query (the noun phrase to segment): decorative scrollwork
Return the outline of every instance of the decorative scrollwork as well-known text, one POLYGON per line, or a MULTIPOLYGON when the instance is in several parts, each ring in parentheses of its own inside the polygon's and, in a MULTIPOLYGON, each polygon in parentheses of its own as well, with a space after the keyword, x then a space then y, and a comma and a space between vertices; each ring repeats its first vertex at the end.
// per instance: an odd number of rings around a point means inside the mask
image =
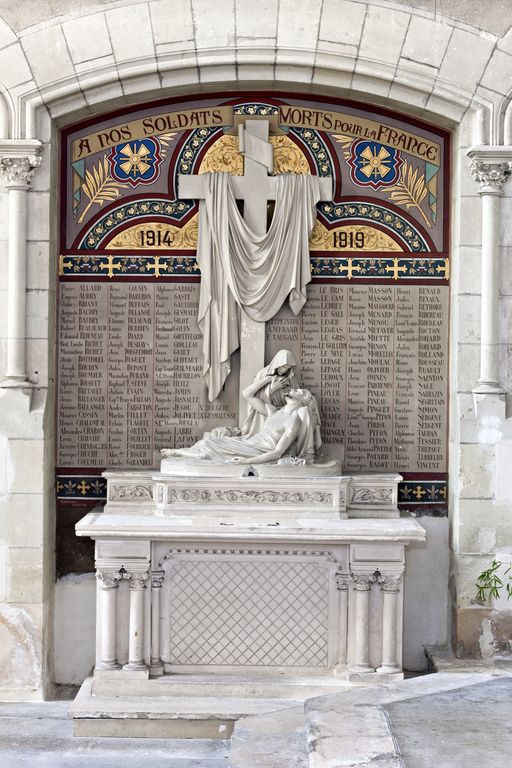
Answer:
POLYGON ((136 485, 113 485, 110 494, 110 501, 125 500, 153 500, 153 490, 152 486, 136 485))
POLYGON ((213 503, 244 503, 267 504, 314 504, 329 505, 333 503, 332 493, 316 491, 311 492, 301 491, 240 490, 236 489, 225 490, 217 489, 211 490, 203 489, 168 489, 168 503, 177 503, 181 502, 198 503, 204 502, 213 503))
POLYGON ((351 503, 392 503, 392 489, 388 488, 353 488, 351 494, 351 503))

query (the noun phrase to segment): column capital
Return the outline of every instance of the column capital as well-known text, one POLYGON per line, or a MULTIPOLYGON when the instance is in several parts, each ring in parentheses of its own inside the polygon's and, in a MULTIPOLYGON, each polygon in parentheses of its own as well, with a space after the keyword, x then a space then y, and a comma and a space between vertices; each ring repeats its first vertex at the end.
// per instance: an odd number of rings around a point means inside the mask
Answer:
POLYGON ((130 585, 130 589, 134 591, 143 590, 146 588, 146 582, 149 577, 148 571, 129 571, 128 574, 130 585))
POLYGON ((32 177, 35 171, 41 164, 41 157, 42 145, 39 141, 32 139, 26 140, 0 140, 0 179, 7 189, 28 189, 31 183, 32 177))
POLYGON ((112 589, 117 588, 119 582, 122 578, 122 574, 118 571, 110 569, 101 569, 96 571, 96 578, 99 584, 101 589, 112 589))
POLYGON ((349 588, 350 578, 349 574, 346 574, 338 571, 335 575, 336 584, 338 591, 347 591, 349 588))
POLYGON ((151 572, 151 584, 152 588, 162 588, 164 580, 165 574, 164 570, 155 570, 151 572))
POLYGON ((385 592, 397 592, 400 590, 401 576, 399 575, 393 575, 379 574, 377 581, 381 585, 381 589, 385 592))
POLYGON ((378 578, 376 573, 369 574, 367 573, 351 573, 350 578, 354 584, 355 591, 369 591, 373 582, 375 582, 378 578))
POLYGON ((512 146, 479 146, 468 149, 466 153, 469 159, 469 171, 472 178, 480 184, 480 194, 499 195, 503 194, 503 186, 512 173, 512 146))

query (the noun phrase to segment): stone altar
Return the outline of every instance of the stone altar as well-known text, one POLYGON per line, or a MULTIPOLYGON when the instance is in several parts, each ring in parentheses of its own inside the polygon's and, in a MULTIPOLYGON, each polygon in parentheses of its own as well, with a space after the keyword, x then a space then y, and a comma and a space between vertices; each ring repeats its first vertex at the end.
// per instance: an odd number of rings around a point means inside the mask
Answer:
POLYGON ((108 500, 104 512, 94 511, 77 524, 77 534, 95 539, 98 602, 96 667, 73 707, 76 734, 103 734, 144 735, 136 712, 151 711, 165 733, 164 721, 177 719, 169 697, 197 692, 198 682, 208 686, 214 678, 233 698, 246 688, 245 680, 259 678, 259 697, 278 686, 300 684, 307 691, 332 690, 337 683, 402 676, 403 583, 406 545, 425 539, 424 529, 412 518, 400 518, 395 504, 399 474, 277 476, 266 473, 243 477, 243 467, 230 467, 224 477, 187 477, 152 471, 107 472, 108 500))

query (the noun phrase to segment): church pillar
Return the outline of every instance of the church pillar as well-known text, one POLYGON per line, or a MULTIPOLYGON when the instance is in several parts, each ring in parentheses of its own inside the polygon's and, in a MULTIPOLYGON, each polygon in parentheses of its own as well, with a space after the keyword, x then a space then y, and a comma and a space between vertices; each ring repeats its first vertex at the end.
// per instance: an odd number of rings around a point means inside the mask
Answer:
POLYGON ((148 571, 134 571, 129 574, 130 582, 129 634, 129 646, 128 663, 122 668, 128 671, 134 671, 148 668, 144 661, 144 647, 143 643, 144 635, 144 596, 148 575, 148 571))
POLYGON ((401 668, 398 663, 397 656, 397 611, 398 595, 400 588, 400 576, 381 575, 378 579, 381 585, 383 599, 382 612, 382 662, 377 671, 381 673, 388 673, 401 672, 401 668))
POLYGON ((374 670, 370 667, 369 660, 370 596, 371 585, 376 577, 372 574, 351 574, 351 578, 354 584, 355 596, 355 652, 354 663, 351 668, 353 672, 373 672, 374 670))
POLYGON ((492 393, 499 394, 503 392, 499 379, 499 278, 498 269, 501 197, 503 193, 503 186, 512 171, 512 147, 480 146, 468 150, 470 172, 474 180, 480 183, 480 194, 482 202, 482 255, 480 373, 478 384, 473 391, 480 394, 492 393))
POLYGON ((164 571, 153 571, 151 575, 151 660, 150 671, 152 675, 159 675, 163 674, 163 665, 161 659, 160 626, 160 604, 164 575, 164 571))
POLYGON ((7 372, 1 387, 19 387, 28 385, 25 356, 25 342, 26 332, 25 327, 26 305, 25 299, 26 283, 27 227, 27 195, 34 171, 41 163, 40 151, 41 143, 35 140, 0 141, 0 174, 8 191, 8 251, 7 362, 7 372))
POLYGON ((336 573, 336 581, 339 597, 339 610, 338 633, 338 647, 336 663, 336 667, 344 667, 347 662, 347 641, 348 619, 348 601, 349 579, 348 574, 336 573))
POLYGON ((104 670, 119 669, 120 667, 116 659, 116 602, 118 582, 121 578, 121 574, 117 571, 98 570, 96 576, 100 589, 101 600, 99 617, 101 630, 100 639, 99 655, 96 661, 96 669, 104 670))

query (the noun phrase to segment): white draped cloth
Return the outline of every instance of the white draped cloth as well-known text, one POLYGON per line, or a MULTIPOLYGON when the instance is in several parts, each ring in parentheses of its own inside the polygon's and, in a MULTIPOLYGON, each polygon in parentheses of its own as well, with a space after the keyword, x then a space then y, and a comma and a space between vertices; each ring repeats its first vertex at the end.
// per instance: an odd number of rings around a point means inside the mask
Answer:
POLYGON ((265 322, 274 316, 287 298, 294 314, 298 314, 306 301, 306 286, 311 280, 309 256, 309 239, 315 222, 316 212, 315 207, 320 198, 319 180, 317 176, 289 174, 277 175, 276 204, 273 219, 268 232, 262 236, 255 234, 242 218, 237 206, 230 175, 226 173, 204 173, 204 200, 200 201, 197 261, 202 274, 198 322, 203 336, 203 351, 204 359, 203 376, 207 384, 209 401, 216 400, 230 371, 230 356, 240 345, 240 307, 256 322, 265 322))

